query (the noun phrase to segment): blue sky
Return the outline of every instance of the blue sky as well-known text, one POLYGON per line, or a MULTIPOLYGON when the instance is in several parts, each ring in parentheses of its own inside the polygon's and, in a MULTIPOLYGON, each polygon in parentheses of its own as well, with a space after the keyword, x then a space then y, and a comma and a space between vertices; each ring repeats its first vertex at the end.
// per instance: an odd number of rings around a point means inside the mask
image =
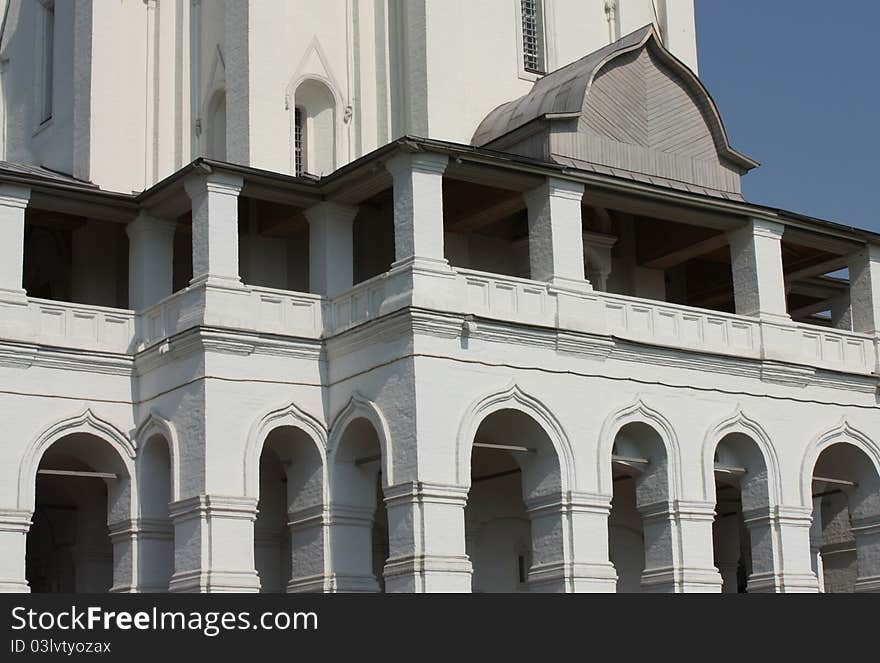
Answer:
POLYGON ((880 231, 880 83, 880 47, 877 32, 880 27, 880 2, 873 0, 830 1, 826 0, 695 0, 699 73, 719 107, 733 146, 763 164, 743 179, 744 195, 752 202, 775 206, 854 226, 880 231))

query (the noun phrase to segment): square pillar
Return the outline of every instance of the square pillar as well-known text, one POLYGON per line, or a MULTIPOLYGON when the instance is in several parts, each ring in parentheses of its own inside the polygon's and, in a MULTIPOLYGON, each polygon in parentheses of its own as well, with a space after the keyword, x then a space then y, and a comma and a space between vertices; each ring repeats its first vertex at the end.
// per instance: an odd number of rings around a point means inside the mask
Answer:
POLYGON ((138 310, 152 306, 172 293, 173 259, 173 250, 176 222, 163 221, 142 213, 125 227, 129 240, 129 295, 128 308, 138 310))
POLYGON ((0 187, 0 300, 21 303, 25 301, 26 295, 23 285, 24 244, 25 211, 30 197, 30 189, 3 183, 0 187))
POLYGON ((608 523, 611 505, 609 496, 594 494, 573 492, 569 496, 567 515, 570 522, 570 530, 572 555, 569 587, 571 592, 582 593, 615 593, 617 584, 617 575, 613 565, 610 561, 608 523))
POLYGON ((780 548, 777 557, 779 565, 780 591, 787 593, 815 593, 819 591, 820 583, 813 566, 811 534, 812 522, 812 508, 796 507, 777 507, 776 514, 777 537, 780 548))
POLYGON ((387 592, 431 593, 442 592, 471 592, 472 565, 465 552, 465 524, 464 509, 467 497, 467 488, 413 481, 385 488, 385 499, 388 515, 390 554, 384 573, 387 592))
POLYGON ((818 592, 818 585, 810 558, 810 533, 811 519, 810 510, 797 508, 773 509, 763 507, 742 513, 748 531, 751 545, 752 573, 748 576, 748 593, 769 592, 818 592))
POLYGON ((254 561, 254 524, 257 512, 257 499, 247 497, 209 495, 201 495, 170 503, 169 507, 174 529, 175 552, 174 559, 174 570, 169 589, 173 592, 259 592, 260 584, 254 561))
POLYGON ((678 500, 673 502, 674 522, 677 532, 675 537, 678 541, 676 548, 676 591, 686 593, 719 593, 722 587, 722 579, 714 562, 713 524, 715 523, 715 504, 711 502, 678 500))
POLYGON ((876 516, 861 518, 853 518, 851 529, 855 542, 857 565, 857 577, 854 587, 855 592, 868 592, 875 593, 880 592, 880 517, 876 516))
POLYGON ((326 546, 329 521, 324 504, 312 506, 288 512, 288 528, 290 537, 291 563, 291 576, 286 588, 287 593, 304 592, 321 592, 328 591, 330 584, 326 566, 327 551, 326 546))
POLYGON ((736 313, 779 322, 791 322, 787 311, 781 252, 781 240, 785 227, 779 223, 758 219, 750 219, 743 227, 727 232, 731 255, 736 313))
POLYGON ((26 578, 26 550, 27 536, 31 523, 32 512, 18 509, 0 509, 0 593, 25 593, 30 591, 26 578))
POLYGON ((386 166, 393 178, 395 253, 395 267, 411 264, 421 268, 448 270, 448 263, 444 254, 443 198, 442 178, 448 162, 448 156, 424 152, 399 154, 388 160, 386 166))
POLYGON ((606 292, 608 279, 612 271, 612 248, 617 242, 617 236, 588 231, 583 231, 584 254, 588 280, 595 290, 606 292))
POLYGON ((880 333, 880 247, 873 245, 866 245, 862 250, 850 257, 849 266, 851 321, 853 331, 872 334, 880 333))
POLYGON ((581 205, 584 189, 582 184, 550 177, 540 186, 524 195, 528 209, 530 274, 531 279, 549 282, 559 287, 571 286, 581 289, 589 289, 589 283, 585 278, 584 255, 581 205))
POLYGON ((190 284, 205 284, 214 286, 240 288, 241 284, 239 272, 238 197, 244 182, 241 176, 215 172, 203 175, 193 175, 185 180, 184 186, 192 201, 192 226, 193 276, 190 284))
POLYGON ((821 553, 823 524, 822 519, 822 497, 813 497, 812 520, 810 531, 810 545, 811 567, 817 578, 818 591, 823 593, 825 592, 824 581, 824 567, 821 553))
POLYGON ((336 592, 365 592, 374 593, 380 591, 380 585, 373 572, 371 556, 363 553, 372 549, 372 533, 375 509, 335 504, 330 508, 330 525, 333 556, 333 587, 336 592))
POLYGON ((350 289, 353 285, 353 221, 358 211, 358 207, 329 202, 322 202, 304 211, 304 214, 309 224, 309 269, 310 291, 317 294, 333 297, 350 289))

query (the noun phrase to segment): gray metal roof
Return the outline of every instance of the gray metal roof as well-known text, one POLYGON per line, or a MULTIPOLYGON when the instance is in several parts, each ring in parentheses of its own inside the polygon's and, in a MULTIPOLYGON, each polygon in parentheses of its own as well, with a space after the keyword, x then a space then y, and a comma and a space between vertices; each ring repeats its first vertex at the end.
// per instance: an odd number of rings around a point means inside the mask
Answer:
POLYGON ((653 25, 649 24, 592 53, 537 80, 530 92, 519 98, 501 105, 489 113, 479 125, 471 141, 476 146, 486 146, 501 137, 528 123, 543 117, 576 116, 582 112, 593 81, 603 66, 618 56, 634 51, 650 43, 681 78, 695 93, 706 100, 716 125, 716 129, 720 138, 718 148, 725 156, 746 169, 754 168, 758 163, 735 150, 730 145, 716 106, 708 92, 693 72, 664 48, 656 34, 653 25))
POLYGON ((4 161, 0 161, 0 172, 3 172, 31 177, 37 177, 42 179, 55 181, 60 183, 71 184, 93 188, 98 188, 95 184, 39 166, 13 162, 4 161))

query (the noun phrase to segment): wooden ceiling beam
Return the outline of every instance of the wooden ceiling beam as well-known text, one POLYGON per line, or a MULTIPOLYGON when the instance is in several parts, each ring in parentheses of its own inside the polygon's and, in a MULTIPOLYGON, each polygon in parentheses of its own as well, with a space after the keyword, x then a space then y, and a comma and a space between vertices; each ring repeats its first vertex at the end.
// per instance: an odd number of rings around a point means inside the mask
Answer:
POLYGON ((452 222, 447 226, 448 230, 455 232, 468 232, 477 230, 507 218, 527 208, 523 195, 515 194, 476 211, 468 213, 452 222))
POLYGON ((642 263, 642 266, 651 269, 666 269, 671 268, 695 258, 720 249, 728 244, 727 236, 723 233, 716 235, 695 243, 668 252, 664 254, 650 259, 642 263))

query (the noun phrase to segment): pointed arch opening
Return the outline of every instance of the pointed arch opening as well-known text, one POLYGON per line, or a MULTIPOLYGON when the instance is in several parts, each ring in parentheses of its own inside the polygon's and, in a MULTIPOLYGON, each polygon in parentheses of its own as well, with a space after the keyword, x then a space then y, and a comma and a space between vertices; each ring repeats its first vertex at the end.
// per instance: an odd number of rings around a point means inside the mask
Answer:
POLYGON ((32 592, 93 593, 130 590, 132 582, 130 527, 132 496, 131 474, 129 465, 109 442, 92 433, 77 431, 60 437, 49 444, 40 457, 32 479, 34 483, 34 511, 26 545, 26 577, 32 592))
POLYGON ((819 579, 821 591, 830 593, 873 592, 880 591, 880 476, 876 467, 866 452, 854 444, 837 440, 819 454, 812 471, 813 526, 811 532, 814 569, 819 579))
POLYGON ((262 593, 274 593, 315 590, 323 589, 325 548, 324 515, 324 465, 323 458, 313 438, 301 428, 291 425, 280 425, 270 431, 265 438, 259 458, 259 490, 258 513, 254 528, 254 558, 262 593))
POLYGON ((334 576, 337 590, 349 592, 385 592, 384 568, 390 553, 387 509, 384 498, 383 486, 388 482, 383 477, 383 469, 386 465, 379 434, 371 421, 364 417, 356 415, 352 419, 338 423, 343 427, 334 453, 332 468, 333 495, 331 516, 332 522, 334 576))
POLYGON ((556 448, 542 424, 527 413, 517 409, 502 408, 489 413, 479 424, 472 442, 470 459, 471 485, 465 510, 466 551, 473 565, 472 588, 474 592, 521 592, 534 590, 549 575, 557 574, 565 563, 563 546, 565 522, 561 515, 562 471, 556 448))
POLYGON ((714 450, 713 457, 716 515, 713 525, 713 548, 715 564, 722 576, 722 593, 746 593, 774 585, 773 578, 775 571, 773 524, 771 516, 771 490, 767 462, 757 442, 744 432, 730 432, 721 438, 714 450))
POLYGON ((169 504, 174 499, 172 485, 172 454, 169 440, 162 434, 156 432, 149 435, 143 444, 138 455, 137 468, 140 488, 139 495, 140 517, 138 525, 139 562, 139 590, 143 592, 167 592, 174 569, 174 533, 169 511, 169 504))
POLYGON ((674 540, 672 528, 670 505, 671 500, 667 452, 661 435, 648 423, 633 421, 622 426, 615 436, 611 455, 613 490, 612 507, 609 519, 609 552, 618 576, 617 591, 630 593, 654 589, 660 585, 672 588, 671 575, 674 540))

